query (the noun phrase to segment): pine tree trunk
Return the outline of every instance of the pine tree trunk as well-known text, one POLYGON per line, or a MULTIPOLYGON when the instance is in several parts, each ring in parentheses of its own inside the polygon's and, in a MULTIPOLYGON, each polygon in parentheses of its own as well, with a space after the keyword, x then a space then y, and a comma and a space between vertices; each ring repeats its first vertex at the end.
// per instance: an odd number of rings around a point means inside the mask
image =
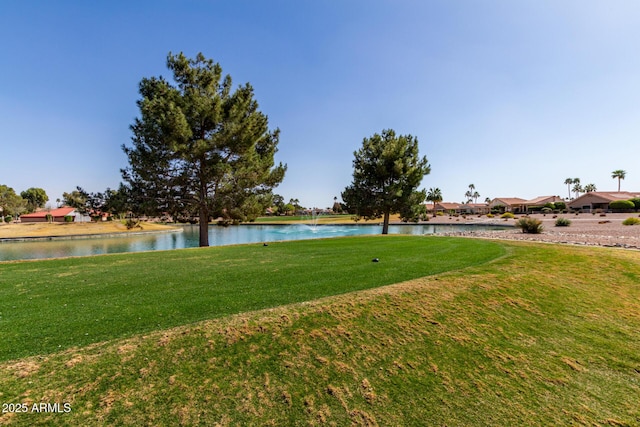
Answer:
POLYGON ((389 219, 390 215, 389 211, 385 211, 384 216, 383 228, 382 233, 384 235, 388 234, 389 224, 389 219))
MULTIPOLYGON (((207 188, 206 179, 198 172, 199 182, 199 198, 198 202, 199 206, 199 247, 209 247, 209 234, 208 230, 209 216, 209 211, 207 201, 207 188)), ((199 163, 201 165, 205 164, 205 159, 201 159, 199 163)))
POLYGON ((209 218, 208 211, 206 207, 200 206, 199 223, 199 247, 209 247, 209 238, 208 225, 209 218))

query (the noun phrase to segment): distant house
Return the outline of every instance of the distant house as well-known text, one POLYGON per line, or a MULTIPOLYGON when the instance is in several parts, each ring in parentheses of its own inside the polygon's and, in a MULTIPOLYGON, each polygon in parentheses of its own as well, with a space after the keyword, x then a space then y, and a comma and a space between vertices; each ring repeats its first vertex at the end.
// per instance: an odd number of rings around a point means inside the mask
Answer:
POLYGON ((462 205, 465 206, 469 213, 482 215, 483 214, 488 214, 490 211, 489 205, 485 203, 469 203, 462 205))
POLYGON ((527 201, 525 199, 517 198, 502 198, 494 198, 489 204, 489 209, 499 209, 504 212, 521 213, 526 212, 526 205, 527 201))
POLYGON ((535 208, 541 208, 545 206, 545 205, 549 203, 564 202, 562 198, 558 196, 539 196, 539 197, 526 201, 525 204, 526 211, 529 211, 535 208))
MULTIPOLYGON (((461 212, 461 203, 439 202, 435 204, 435 212, 441 212, 445 214, 451 214, 449 213, 460 214, 461 212)), ((427 203, 427 210, 433 212, 434 207, 432 203, 427 203)))
POLYGON ((74 222, 79 222, 87 219, 88 217, 83 216, 77 212, 74 208, 68 207, 56 208, 58 209, 45 210, 29 214, 25 214, 20 216, 20 221, 24 223, 43 222, 48 222, 48 215, 51 215, 52 221, 55 222, 65 222, 65 217, 70 216, 74 218, 74 222))
POLYGON ((599 191, 593 192, 586 193, 568 203, 567 205, 570 209, 577 210, 581 210, 585 212, 591 212, 597 209, 608 210, 610 202, 618 200, 628 200, 633 198, 640 197, 640 193, 636 192, 602 192, 599 191))
MULTIPOLYGON (((485 214, 489 212, 489 207, 487 204, 461 203, 440 202, 435 204, 435 208, 436 212, 450 213, 457 214, 485 214)), ((426 206, 428 211, 433 212, 433 204, 428 202, 426 206)))

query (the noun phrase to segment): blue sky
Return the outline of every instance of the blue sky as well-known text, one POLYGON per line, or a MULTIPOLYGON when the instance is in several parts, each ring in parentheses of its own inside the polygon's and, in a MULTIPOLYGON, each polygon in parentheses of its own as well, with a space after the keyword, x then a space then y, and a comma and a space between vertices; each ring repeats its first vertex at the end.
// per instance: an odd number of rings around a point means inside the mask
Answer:
POLYGON ((44 187, 52 201, 79 185, 92 192, 117 187, 127 160, 120 147, 131 140, 129 126, 137 115, 138 84, 143 77, 170 76, 165 64, 168 52, 201 53, 221 64, 224 73, 232 75, 234 86, 250 82, 262 111, 269 116, 270 126, 282 131, 276 160, 289 165, 285 180, 275 191, 287 199, 298 198, 305 207, 328 207, 351 181, 353 153, 365 138, 388 128, 416 136, 433 169, 421 186, 441 188, 445 201, 462 201, 471 182, 482 197, 535 197, 539 195, 568 195, 564 179, 579 177, 583 184, 594 183, 600 191, 618 189, 610 173, 618 168, 628 171, 621 189, 640 192, 640 2, 619 0, 460 0, 276 1, 154 0, 95 2, 1 0, 0 9, 0 181, 19 192, 31 187, 44 187))

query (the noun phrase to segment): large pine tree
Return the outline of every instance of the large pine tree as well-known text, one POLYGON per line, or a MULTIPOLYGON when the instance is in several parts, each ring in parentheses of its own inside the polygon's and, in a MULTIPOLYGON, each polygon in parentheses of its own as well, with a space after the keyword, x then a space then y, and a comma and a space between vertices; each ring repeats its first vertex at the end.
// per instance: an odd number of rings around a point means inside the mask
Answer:
POLYGON ((267 116, 260 112, 251 86, 247 83, 233 91, 231 77, 227 75, 223 77, 221 66, 199 53, 195 59, 188 59, 182 53, 175 55, 169 53, 166 65, 173 74, 173 83, 161 77, 144 78, 139 85, 140 99, 137 103, 141 114, 131 127, 133 147, 122 146, 129 160, 129 167, 122 171, 124 180, 128 183, 134 201, 142 213, 153 214, 167 212, 174 216, 198 217, 200 226, 200 246, 208 246, 208 224, 211 219, 220 217, 229 222, 245 221, 255 218, 270 204, 272 188, 278 185, 284 177, 286 165, 275 165, 274 156, 277 150, 279 130, 269 131, 267 116))
POLYGON ((430 167, 426 157, 419 158, 417 138, 410 135, 396 135, 394 130, 388 129, 363 140, 362 148, 354 153, 355 158, 353 162, 354 171, 352 184, 346 188, 342 194, 342 198, 349 208, 355 211, 356 215, 371 219, 384 217, 382 234, 388 234, 388 230, 390 214, 399 213, 405 218, 413 214, 417 207, 424 202, 426 195, 425 190, 417 190, 424 176, 430 173, 430 167))

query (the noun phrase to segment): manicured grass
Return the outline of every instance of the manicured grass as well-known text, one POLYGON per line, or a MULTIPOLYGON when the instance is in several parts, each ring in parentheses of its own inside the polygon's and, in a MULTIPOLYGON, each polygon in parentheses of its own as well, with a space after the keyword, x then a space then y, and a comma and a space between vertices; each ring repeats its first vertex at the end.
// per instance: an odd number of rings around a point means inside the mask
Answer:
MULTIPOLYGON (((25 425, 346 425, 549 426, 599 425, 630 426, 640 425, 640 252, 513 242, 498 243, 506 255, 492 262, 385 287, 329 297, 321 300, 221 318, 52 354, 25 358, 0 364, 0 402, 69 403, 73 411, 66 413, 0 414, 0 424, 25 425)), ((433 238, 415 240, 457 246, 453 252, 433 252, 435 257, 451 256, 475 241, 433 238)), ((341 282, 355 282, 363 272, 341 276, 341 282)), ((373 246, 380 237, 359 241, 363 247, 373 246)))
POLYGON ((404 236, 369 237, 292 242, 288 243, 183 250, 0 264, 0 361, 46 353, 213 318, 380 286, 482 263, 501 255, 504 251, 500 245, 493 242, 404 236), (380 258, 380 263, 373 263, 372 258, 380 258))

